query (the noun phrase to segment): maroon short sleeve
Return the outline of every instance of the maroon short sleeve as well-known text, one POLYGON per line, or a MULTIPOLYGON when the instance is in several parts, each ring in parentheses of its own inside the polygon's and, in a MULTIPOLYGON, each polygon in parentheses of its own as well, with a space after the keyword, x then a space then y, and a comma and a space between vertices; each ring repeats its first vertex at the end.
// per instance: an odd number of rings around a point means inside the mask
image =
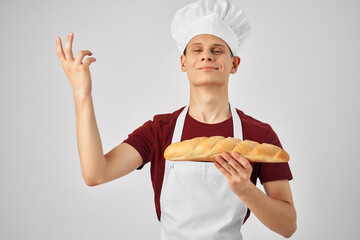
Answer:
MULTIPOLYGON (((291 180, 293 179, 291 171, 288 163, 287 162, 285 163, 263 163, 260 165, 259 174, 259 179, 261 183, 262 184, 269 181, 281 180, 288 179, 286 180, 291 180)), ((269 124, 269 129, 264 142, 278 146, 282 148, 282 146, 278 137, 269 124)))
POLYGON ((150 156, 151 150, 149 147, 153 141, 154 137, 153 124, 154 123, 150 120, 146 122, 141 126, 128 135, 128 138, 123 141, 123 143, 127 143, 134 147, 139 153, 141 156, 143 160, 143 164, 138 168, 136 169, 138 170, 142 169, 144 165, 150 161, 150 156))

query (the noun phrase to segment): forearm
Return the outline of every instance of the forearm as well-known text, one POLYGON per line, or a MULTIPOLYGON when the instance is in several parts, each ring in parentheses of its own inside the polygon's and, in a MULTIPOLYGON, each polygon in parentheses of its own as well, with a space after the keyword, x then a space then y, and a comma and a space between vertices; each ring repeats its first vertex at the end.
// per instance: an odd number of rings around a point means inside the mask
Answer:
POLYGON ((100 178, 103 171, 105 162, 104 159, 104 155, 100 136, 95 116, 93 101, 91 94, 74 93, 74 97, 76 109, 76 115, 77 135, 78 147, 80 158, 82 172, 84 179, 88 185, 95 185, 99 178, 100 178))
POLYGON ((296 228, 296 213, 293 205, 287 202, 271 198, 251 183, 248 191, 243 196, 239 196, 244 203, 261 222, 271 230, 276 232, 285 237, 289 237, 295 232, 296 228))

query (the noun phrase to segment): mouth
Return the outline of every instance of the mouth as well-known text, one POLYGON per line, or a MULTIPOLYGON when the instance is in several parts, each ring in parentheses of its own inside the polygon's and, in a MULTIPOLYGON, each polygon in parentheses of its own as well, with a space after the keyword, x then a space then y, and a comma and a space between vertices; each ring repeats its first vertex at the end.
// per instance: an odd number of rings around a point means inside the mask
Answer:
POLYGON ((199 70, 203 70, 208 71, 217 70, 220 68, 212 67, 201 67, 197 69, 199 70))

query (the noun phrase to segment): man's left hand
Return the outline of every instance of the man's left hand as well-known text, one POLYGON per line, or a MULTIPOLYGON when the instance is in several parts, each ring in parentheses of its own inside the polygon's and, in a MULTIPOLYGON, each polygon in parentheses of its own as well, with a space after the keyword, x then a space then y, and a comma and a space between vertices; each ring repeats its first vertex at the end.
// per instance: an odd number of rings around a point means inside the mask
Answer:
POLYGON ((248 189, 250 189, 253 184, 250 180, 250 177, 253 169, 250 162, 239 154, 235 152, 233 152, 230 154, 226 152, 222 152, 219 156, 216 157, 214 164, 219 170, 227 179, 229 185, 231 189, 236 195, 240 197, 244 195, 248 189))

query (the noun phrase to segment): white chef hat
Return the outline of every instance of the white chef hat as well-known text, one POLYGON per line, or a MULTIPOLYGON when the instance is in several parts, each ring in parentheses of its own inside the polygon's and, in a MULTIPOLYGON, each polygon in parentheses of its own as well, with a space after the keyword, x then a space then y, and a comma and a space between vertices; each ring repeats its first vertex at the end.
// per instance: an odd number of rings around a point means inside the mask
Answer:
POLYGON ((226 42, 231 50, 234 56, 238 56, 240 48, 244 41, 249 34, 251 28, 246 16, 243 11, 229 0, 199 0, 180 9, 176 12, 171 25, 171 33, 181 53, 184 51, 189 41, 198 34, 209 34, 217 36, 226 42))

